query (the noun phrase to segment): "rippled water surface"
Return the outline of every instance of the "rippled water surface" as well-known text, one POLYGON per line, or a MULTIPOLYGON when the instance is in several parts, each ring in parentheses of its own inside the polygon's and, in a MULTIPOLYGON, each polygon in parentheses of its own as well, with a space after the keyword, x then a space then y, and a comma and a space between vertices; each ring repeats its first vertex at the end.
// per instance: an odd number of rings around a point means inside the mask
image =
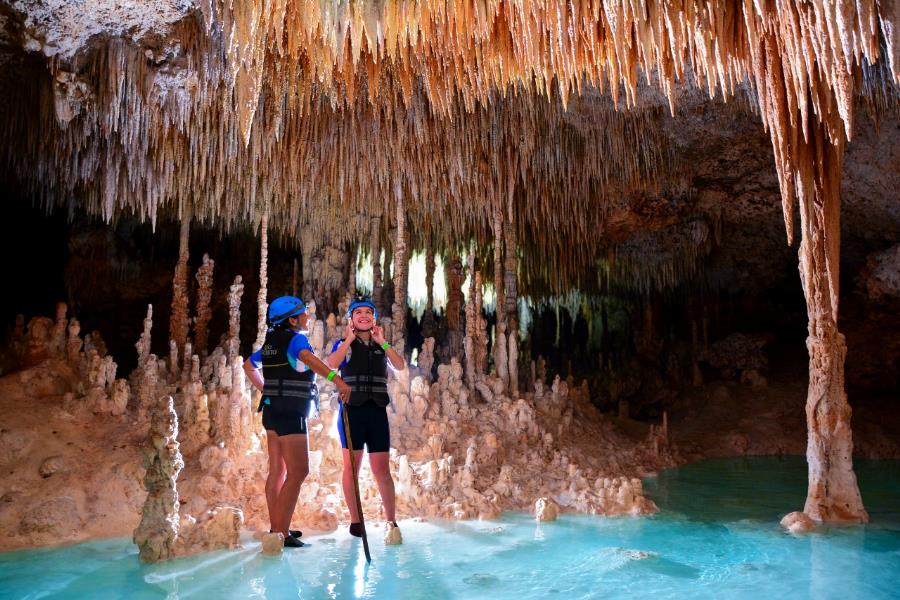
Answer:
POLYGON ((129 540, 109 540, 50 550, 35 550, 0 554, 0 598, 356 598, 488 598, 492 600, 538 598, 716 598, 770 600, 783 598, 900 599, 900 461, 857 462, 857 470, 872 523, 864 527, 840 528, 799 538, 781 532, 777 519, 790 510, 803 508, 806 473, 803 459, 754 458, 707 461, 668 471, 644 484, 663 512, 650 518, 608 518, 568 515, 553 523, 538 525, 526 514, 509 514, 495 521, 402 523, 405 545, 386 548, 374 531, 371 542, 373 563, 366 568, 360 543, 343 532, 308 539, 310 547, 286 551, 281 558, 260 557, 258 543, 248 540, 243 550, 217 553, 151 566, 141 565, 129 540))

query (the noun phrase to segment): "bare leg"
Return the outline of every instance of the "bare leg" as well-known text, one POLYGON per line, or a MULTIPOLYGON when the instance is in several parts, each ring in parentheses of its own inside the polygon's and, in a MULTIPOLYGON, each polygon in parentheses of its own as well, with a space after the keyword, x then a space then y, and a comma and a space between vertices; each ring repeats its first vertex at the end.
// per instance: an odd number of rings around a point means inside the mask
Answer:
POLYGON ((369 454, 370 465, 372 469, 383 504, 384 513, 386 520, 392 522, 396 521, 395 508, 395 489, 393 480, 390 471, 390 467, 389 452, 378 452, 369 454))
POLYGON ((287 538, 289 534, 290 523, 297 501, 302 484, 309 472, 307 435, 303 434, 292 434, 284 436, 279 436, 278 441, 283 458, 286 465, 287 475, 277 499, 276 506, 277 523, 273 523, 273 531, 279 531, 287 538))
MULTIPOLYGON (((351 522, 360 523, 360 518, 357 509, 355 497, 355 491, 351 471, 349 450, 343 448, 343 471, 342 484, 344 493, 345 501, 351 516, 351 522)), ((354 451, 356 471, 357 478, 363 456, 363 450, 354 451)))
POLYGON ((268 454, 268 475, 266 480, 265 489, 267 507, 270 518, 270 529, 275 532, 275 515, 277 499, 284 483, 287 472, 286 467, 278 440, 280 439, 275 432, 271 430, 267 430, 266 435, 268 454))

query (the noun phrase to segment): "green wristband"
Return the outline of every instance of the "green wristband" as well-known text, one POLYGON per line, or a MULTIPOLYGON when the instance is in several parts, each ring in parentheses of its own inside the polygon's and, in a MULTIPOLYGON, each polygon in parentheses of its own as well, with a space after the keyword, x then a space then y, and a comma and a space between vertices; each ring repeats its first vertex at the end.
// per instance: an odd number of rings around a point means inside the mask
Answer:
POLYGON ((387 342, 386 342, 381 346, 383 350, 386 350, 390 348, 391 347, 389 343, 387 342))
POLYGON ((332 370, 328 375, 326 378, 327 381, 332 381, 336 374, 336 370, 332 370))

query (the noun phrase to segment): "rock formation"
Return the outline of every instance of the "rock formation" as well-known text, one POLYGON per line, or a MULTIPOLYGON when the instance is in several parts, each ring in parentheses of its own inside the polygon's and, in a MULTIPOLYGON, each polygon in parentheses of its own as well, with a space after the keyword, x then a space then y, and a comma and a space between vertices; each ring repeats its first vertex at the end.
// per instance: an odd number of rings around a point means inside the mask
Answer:
MULTIPOLYGON (((522 0, 477 5, 423 0, 412 9, 402 2, 268 4, 163 0, 152 5, 100 0, 83 9, 49 2, 19 2, 0 17, 0 115, 2 180, 38 206, 101 219, 111 228, 125 217, 180 230, 168 340, 151 344, 152 305, 137 347, 137 365, 125 381, 99 339, 65 314, 16 321, 7 352, 21 394, 57 399, 44 413, 53 428, 90 413, 100 430, 126 437, 146 428, 166 445, 157 449, 147 486, 170 492, 135 533, 145 556, 158 560, 178 551, 169 483, 178 461, 161 453, 180 441, 186 454, 186 505, 215 531, 195 544, 232 543, 238 515, 217 503, 239 504, 249 525, 263 522, 260 475, 266 459, 241 362, 241 275, 236 276, 227 299, 227 333, 211 350, 213 263, 205 256, 199 271, 193 341, 189 329, 189 233, 208 226, 221 236, 263 229, 255 341, 263 336, 270 238, 300 247, 304 299, 317 298, 323 318, 356 284, 352 250, 371 257, 373 296, 387 334, 399 350, 408 350, 407 298, 410 256, 426 251, 430 311, 436 253, 446 259, 447 309, 421 349, 421 377, 402 372, 391 381, 397 442, 394 460, 405 513, 461 518, 532 509, 532 498, 549 498, 563 509, 615 515, 653 511, 634 475, 676 462, 677 447, 668 439, 667 396, 640 368, 662 363, 677 381, 680 354, 690 353, 690 379, 700 389, 709 364, 763 391, 767 382, 763 349, 753 338, 725 338, 708 349, 705 309, 690 311, 690 349, 657 345, 662 315, 651 296, 704 288, 699 276, 722 254, 753 248, 739 239, 720 249, 722 212, 749 229, 778 193, 789 245, 799 238, 799 267, 808 323, 807 455, 810 482, 804 512, 812 521, 865 522, 867 517, 852 468, 853 448, 844 367, 848 343, 839 325, 842 177, 848 145, 865 123, 894 122, 900 71, 897 1, 641 3, 613 0, 599 4, 558 3, 530 11, 522 0), (529 310, 543 306, 554 313, 558 347, 564 326, 602 329, 599 368, 589 388, 575 386, 570 357, 555 357, 523 323, 529 310), (691 138, 711 137, 720 122, 752 123, 771 148, 743 172, 767 172, 769 177, 721 186, 735 149, 727 142, 710 145, 717 159, 679 155, 691 138), (653 420, 654 430, 629 438, 596 410, 603 403, 625 423, 634 415, 653 420), (482 276, 494 281, 496 328, 490 339, 482 276), (630 322, 637 335, 613 345, 616 322, 630 322), (608 319, 611 303, 628 295, 639 304, 608 319), (527 386, 518 369, 540 354, 527 386), (633 346, 637 355, 621 361, 616 349, 633 346), (649 409, 634 399, 639 390, 654 400, 649 409), (171 421, 179 414, 184 424, 178 441, 171 421), (705 96, 730 100, 714 111, 705 96), (738 347, 744 361, 721 359, 738 347), (462 285, 467 275, 471 283, 464 307, 462 285), (433 350, 440 362, 432 383, 433 350)), ((327 399, 312 435, 318 470, 304 487, 299 517, 329 527, 345 516, 333 481, 341 462, 333 438, 334 412, 327 399)), ((866 297, 889 306, 896 296, 896 237, 887 229, 862 279, 866 297)), ((26 533, 46 534, 52 516, 97 502, 85 489, 41 502, 21 519, 26 533)), ((339 318, 317 319, 311 302, 310 339, 318 355, 339 332, 339 318)), ((35 441, 19 430, 2 432, 4 458, 19 458, 35 441)), ((117 470, 115 496, 131 502, 133 474, 124 459, 99 471, 117 470)), ((896 153, 884 153, 882 189, 896 189, 896 153)), ((734 450, 747 453, 757 441, 739 431, 730 438, 734 450)), ((371 477, 362 477, 366 511, 377 510, 371 477)), ((50 481, 66 476, 51 460, 43 470, 50 481)), ((593 331, 574 353, 592 354, 593 331)))
POLYGON ((176 481, 184 465, 177 440, 178 432, 178 422, 172 397, 164 397, 159 401, 151 417, 149 434, 144 450, 144 465, 146 469, 144 484, 147 491, 147 498, 142 509, 140 526, 134 531, 134 541, 139 547, 141 561, 155 562, 172 558, 175 554, 175 546, 179 530, 179 503, 176 481))

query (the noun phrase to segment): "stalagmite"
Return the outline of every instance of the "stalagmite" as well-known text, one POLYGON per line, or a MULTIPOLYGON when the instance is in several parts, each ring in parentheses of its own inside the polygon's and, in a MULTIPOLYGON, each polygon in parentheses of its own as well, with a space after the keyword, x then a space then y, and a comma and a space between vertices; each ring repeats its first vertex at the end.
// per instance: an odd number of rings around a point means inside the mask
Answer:
POLYGON ((432 337, 427 337, 423 342, 422 348, 418 358, 418 363, 419 371, 429 382, 431 379, 431 375, 434 363, 434 357, 435 339, 432 337))
POLYGON ((396 211, 397 221, 396 236, 393 243, 394 269, 393 279, 394 285, 394 301, 392 307, 392 338, 391 343, 400 354, 404 355, 406 331, 407 295, 409 256, 407 225, 407 216, 402 191, 398 190, 396 194, 396 211))
POLYGON ((233 362, 239 354, 240 350, 240 310, 241 298, 244 290, 244 286, 242 282, 242 276, 236 276, 228 297, 229 315, 229 324, 226 344, 228 361, 233 362))
POLYGON ((173 281, 173 296, 170 323, 170 340, 176 343, 176 355, 182 351, 188 339, 189 331, 189 293, 188 284, 189 236, 191 221, 191 210, 186 209, 180 224, 179 247, 179 256, 176 266, 173 281))
POLYGON ((139 366, 145 364, 150 356, 153 309, 152 305, 148 304, 147 310, 147 314, 143 322, 143 331, 136 345, 138 355, 137 360, 139 366))
POLYGON ((143 507, 140 525, 134 532, 134 543, 138 545, 140 558, 145 562, 158 562, 174 557, 176 540, 179 530, 179 502, 176 482, 178 475, 184 466, 178 443, 178 422, 171 396, 159 400, 153 412, 147 442, 144 448, 144 463, 146 470, 144 485, 147 491, 147 498, 143 507))
POLYGON ((212 315, 210 305, 212 297, 213 287, 214 261, 209 258, 208 254, 204 254, 202 263, 195 276, 198 283, 195 308, 196 318, 194 328, 194 348, 198 355, 205 358, 207 353, 208 335, 208 326, 212 315))
POLYGON ((268 260, 268 249, 269 207, 267 205, 263 213, 260 228, 261 243, 260 252, 259 289, 257 299, 257 314, 258 320, 256 340, 253 345, 254 352, 263 345, 265 338, 267 327, 267 311, 268 307, 267 298, 267 290, 268 280, 267 276, 268 260))

